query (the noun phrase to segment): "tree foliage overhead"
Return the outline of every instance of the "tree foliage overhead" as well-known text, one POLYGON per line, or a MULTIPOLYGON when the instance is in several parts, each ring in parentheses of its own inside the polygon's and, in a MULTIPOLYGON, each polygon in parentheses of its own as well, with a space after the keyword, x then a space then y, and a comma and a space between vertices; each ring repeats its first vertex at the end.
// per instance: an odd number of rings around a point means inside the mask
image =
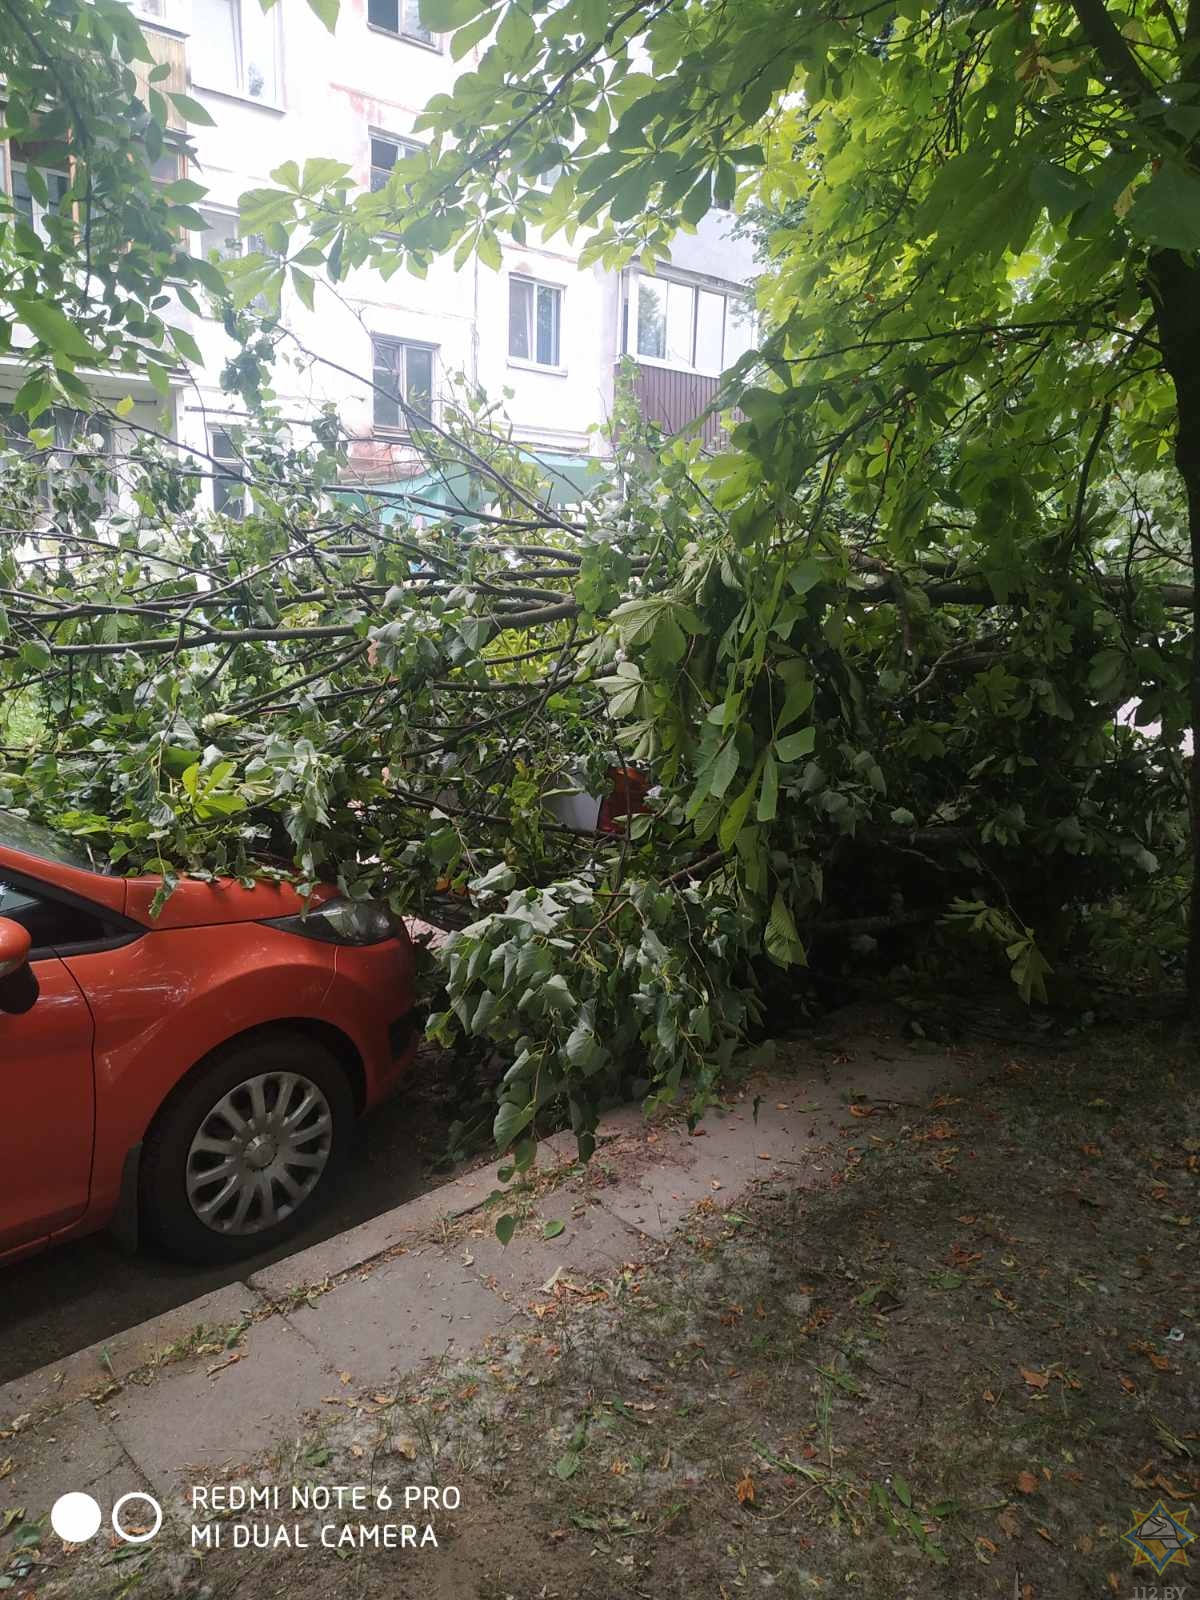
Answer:
POLYGON ((107 843, 125 867, 249 871, 276 820, 303 876, 336 872, 350 892, 388 892, 400 908, 466 888, 478 917, 450 943, 438 1037, 488 1037, 511 1054, 496 1134, 510 1144, 548 1101, 563 1100, 586 1135, 608 1068, 632 1060, 657 1091, 705 1090, 755 1029, 755 973, 801 968, 814 949, 866 952, 897 929, 991 941, 1026 998, 1037 997, 1080 923, 1111 902, 1165 913, 1164 955, 1181 932, 1187 772, 1178 739, 1199 717, 1192 574, 1200 528, 1188 432, 1196 291, 1200 21, 1169 0, 1112 13, 1092 1, 985 9, 907 1, 845 14, 791 1, 481 6, 476 0, 423 0, 426 22, 488 52, 424 116, 430 143, 376 193, 356 194, 338 163, 288 164, 243 201, 242 225, 278 254, 228 268, 235 302, 362 266, 420 271, 447 249, 498 262, 501 238, 564 229, 606 263, 652 259, 714 204, 735 200, 763 232, 762 338, 725 384, 738 409, 727 451, 658 439, 623 408, 610 461, 575 507, 554 508, 543 475, 477 392, 439 420, 408 418, 433 470, 456 487, 422 512, 346 486, 345 442, 328 416, 310 447, 290 443, 270 396, 271 323, 247 342, 234 376, 258 416, 241 441, 252 508, 240 525, 196 509, 197 471, 148 443, 128 465, 127 511, 113 520, 98 501, 94 462, 58 481, 47 517, 35 463, 12 463, 0 561, 6 608, 0 667, 34 734, 11 742, 0 802, 31 806, 107 843), (622 836, 579 837, 551 819, 545 792, 577 781, 600 791, 610 765, 646 768, 660 791, 622 836), (1157 742, 1114 721, 1133 698, 1157 742))
POLYGON ((14 400, 16 410, 34 418, 55 401, 86 408, 91 401, 90 374, 103 365, 150 377, 165 395, 168 369, 183 359, 200 359, 190 335, 174 327, 164 309, 179 302, 199 310, 190 286, 202 283, 220 293, 223 284, 212 266, 188 257, 186 229, 202 226, 190 203, 206 191, 188 178, 158 184, 153 168, 170 149, 187 150, 186 138, 169 130, 173 120, 211 120, 188 96, 161 87, 170 69, 156 62, 128 6, 120 0, 10 0, 0 11, 0 53, 4 74, 3 134, 9 167, 19 164, 24 196, 16 198, 10 172, 0 190, 0 357, 19 358, 26 366, 14 400))
MULTIPOLYGON (((432 252, 475 249, 498 265, 500 238, 533 229, 585 239, 582 260, 618 264, 664 256, 674 232, 735 201, 771 219, 761 300, 767 336, 729 379, 745 419, 702 480, 733 541, 768 572, 791 555, 877 568, 905 618, 899 649, 886 678, 902 701, 919 677, 915 639, 925 625, 917 573, 1017 608, 1044 668, 1032 691, 1052 719, 1076 716, 1066 684, 1083 660, 1101 702, 1138 697, 1144 723, 1160 721, 1168 749, 1200 721, 1200 658, 1191 580, 1200 535, 1200 6, 1173 0, 1108 7, 1100 0, 984 5, 907 0, 847 11, 790 0, 649 0, 616 9, 587 0, 489 6, 481 0, 424 0, 426 22, 452 32, 453 55, 488 39, 482 61, 425 110, 430 144, 382 193, 356 198, 301 179, 245 197, 247 219, 310 231, 335 277, 357 263, 422 270, 432 252), (1145 578, 1173 580, 1175 610, 1146 589, 1145 578), (538 176, 562 170, 549 195, 538 176)), ((738 812, 709 790, 692 804, 750 823, 777 778, 772 744, 743 740, 729 784, 738 812)), ((672 755, 674 693, 654 706, 667 725, 645 735, 640 753, 672 755)), ((1200 895, 1192 895, 1192 994, 1200 997, 1200 895)), ((736 726, 751 685, 743 681, 725 697, 727 732, 736 726)), ((1200 829, 1200 764, 1191 765, 1193 827, 1200 829)), ((1009 753, 996 750, 983 764, 1001 773, 1009 753)))

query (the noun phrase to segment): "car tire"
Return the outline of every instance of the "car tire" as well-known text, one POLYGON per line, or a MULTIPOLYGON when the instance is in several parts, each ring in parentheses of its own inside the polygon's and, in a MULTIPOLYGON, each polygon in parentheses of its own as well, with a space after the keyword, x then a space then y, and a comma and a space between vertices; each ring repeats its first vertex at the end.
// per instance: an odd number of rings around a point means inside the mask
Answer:
POLYGON ((190 1075, 164 1104, 144 1144, 140 1178, 141 1222, 146 1233, 170 1254, 200 1264, 231 1262, 272 1249, 305 1224, 320 1207, 347 1155, 355 1118, 353 1095, 344 1070, 328 1050, 298 1032, 267 1033, 220 1051, 190 1075))

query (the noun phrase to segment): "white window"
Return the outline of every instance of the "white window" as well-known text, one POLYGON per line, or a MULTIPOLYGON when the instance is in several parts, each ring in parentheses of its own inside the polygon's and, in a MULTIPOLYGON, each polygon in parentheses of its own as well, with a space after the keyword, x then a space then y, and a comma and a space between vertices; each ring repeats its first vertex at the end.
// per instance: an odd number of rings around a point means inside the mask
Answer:
POLYGON ((245 253, 245 241, 238 237, 236 216, 232 213, 212 211, 206 209, 201 212, 205 226, 197 241, 197 252, 206 261, 215 258, 219 261, 233 259, 245 253))
POLYGON ((376 430, 385 433, 405 432, 433 415, 435 349, 431 346, 377 336, 373 341, 373 417, 376 430))
POLYGON ((423 146, 415 141, 387 134, 372 132, 370 136, 370 187, 373 192, 378 192, 386 187, 397 162, 422 152, 423 146))
MULTIPOLYGON (((272 255, 262 235, 255 234, 239 237, 235 213, 203 208, 200 213, 205 223, 204 231, 194 236, 194 250, 200 258, 217 263, 234 260, 250 254, 272 255)), ((263 293, 256 295, 250 303, 254 309, 264 313, 268 308, 267 296, 263 293)))
POLYGON ((515 275, 510 278, 508 353, 511 359, 556 369, 560 367, 562 288, 515 275))
POLYGON ((406 39, 429 45, 437 45, 435 34, 421 21, 419 0, 368 0, 368 21, 371 26, 406 39))
POLYGON ((193 0, 193 28, 190 40, 190 64, 193 81, 199 86, 270 103, 278 103, 278 7, 264 13, 257 0, 193 0))
POLYGON ((246 496, 244 463, 228 432, 214 428, 210 433, 210 453, 214 475, 212 479, 212 502, 214 511, 240 521, 245 514, 246 496))
POLYGON ((754 314, 743 294, 703 288, 674 279, 631 273, 625 310, 626 323, 625 350, 648 361, 716 376, 731 366, 755 342, 754 314))

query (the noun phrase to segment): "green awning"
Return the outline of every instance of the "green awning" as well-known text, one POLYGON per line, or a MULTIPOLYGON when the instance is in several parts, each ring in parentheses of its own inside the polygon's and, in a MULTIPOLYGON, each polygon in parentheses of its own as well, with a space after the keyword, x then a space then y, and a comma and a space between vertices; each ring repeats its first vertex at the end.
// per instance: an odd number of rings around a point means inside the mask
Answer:
MULTIPOLYGON (((474 511, 487 510, 496 491, 485 474, 458 464, 419 473, 413 477, 382 482, 350 491, 352 498, 362 506, 373 501, 380 505, 380 515, 387 521, 414 516, 437 517, 441 511, 462 514, 468 521, 474 511)), ((606 464, 594 457, 544 452, 534 457, 545 480, 545 498, 549 507, 560 508, 572 506, 594 491, 606 464)))

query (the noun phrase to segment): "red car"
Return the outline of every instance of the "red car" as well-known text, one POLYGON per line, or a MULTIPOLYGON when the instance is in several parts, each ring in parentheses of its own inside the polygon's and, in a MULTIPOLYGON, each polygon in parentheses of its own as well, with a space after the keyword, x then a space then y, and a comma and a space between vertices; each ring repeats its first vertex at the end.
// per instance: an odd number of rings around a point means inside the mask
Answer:
POLYGON ((415 1052, 413 953, 407 934, 384 907, 322 890, 308 903, 288 884, 182 879, 155 916, 151 911, 162 880, 109 875, 74 841, 0 810, 0 1063, 4 1087, 0 1127, 0 1262, 110 1224, 127 1243, 147 1234, 172 1253, 202 1263, 235 1259, 274 1246, 311 1214, 346 1153, 355 1117, 387 1096, 415 1052))

